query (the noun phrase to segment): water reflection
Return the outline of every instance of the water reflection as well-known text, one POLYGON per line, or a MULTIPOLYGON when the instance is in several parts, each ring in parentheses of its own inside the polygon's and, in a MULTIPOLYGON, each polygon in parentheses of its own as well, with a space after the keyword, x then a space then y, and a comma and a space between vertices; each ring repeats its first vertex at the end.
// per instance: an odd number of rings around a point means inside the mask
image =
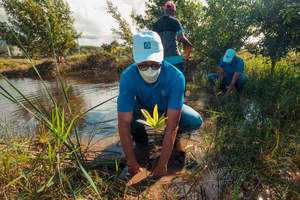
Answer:
MULTIPOLYGON (((118 94, 118 82, 106 83, 96 78, 66 77, 63 80, 64 85, 69 88, 67 93, 70 100, 71 108, 74 115, 81 113, 118 94)), ((117 127, 116 98, 88 112, 81 121, 80 132, 87 134, 91 133, 96 134, 108 135, 117 132, 117 127)), ((36 127, 36 122, 32 116, 23 108, 9 101, 0 94, 0 121, 8 121, 16 127, 23 127, 24 123, 30 127, 36 127)), ((40 80, 25 78, 20 78, 18 79, 10 79, 11 82, 31 100, 38 99, 49 111, 51 108, 50 100, 40 80)), ((46 85, 58 104, 63 105, 65 100, 61 91, 61 87, 59 82, 56 78, 45 81, 46 85)), ((0 85, 9 91, 13 93, 15 97, 29 107, 30 107, 21 96, 12 90, 4 80, 0 80, 0 85)))

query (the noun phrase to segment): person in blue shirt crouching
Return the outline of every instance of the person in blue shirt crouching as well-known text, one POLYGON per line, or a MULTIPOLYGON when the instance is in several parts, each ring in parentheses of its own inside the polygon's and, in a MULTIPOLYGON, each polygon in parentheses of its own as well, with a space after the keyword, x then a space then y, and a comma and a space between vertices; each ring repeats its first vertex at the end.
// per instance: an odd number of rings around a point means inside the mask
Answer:
POLYGON ((118 117, 118 126, 121 145, 125 154, 129 171, 133 174, 139 173, 143 170, 137 161, 133 145, 133 141, 138 145, 146 147, 148 144, 148 137, 146 132, 144 126, 136 121, 138 119, 144 119, 141 113, 140 109, 146 109, 149 113, 153 113, 154 106, 157 104, 160 115, 165 112, 167 116, 166 125, 164 132, 162 147, 159 160, 152 173, 155 176, 164 176, 167 172, 167 165, 172 152, 177 134, 192 131, 200 128, 202 121, 201 115, 190 107, 183 104, 185 85, 185 79, 183 74, 175 67, 169 63, 163 60, 163 48, 160 37, 156 32, 150 31, 145 31, 134 35, 133 40, 133 57, 135 62, 126 69, 121 75, 119 87, 119 94, 117 103, 118 117))
POLYGON ((248 76, 244 73, 244 63, 243 59, 237 56, 236 55, 236 51, 233 49, 227 49, 225 55, 220 59, 219 68, 219 73, 212 73, 207 75, 207 79, 213 86, 213 87, 215 93, 217 89, 216 84, 216 80, 218 80, 220 84, 220 89, 221 89, 226 92, 225 93, 224 95, 226 95, 232 91, 235 86, 235 88, 240 94, 241 90, 248 80, 248 76))

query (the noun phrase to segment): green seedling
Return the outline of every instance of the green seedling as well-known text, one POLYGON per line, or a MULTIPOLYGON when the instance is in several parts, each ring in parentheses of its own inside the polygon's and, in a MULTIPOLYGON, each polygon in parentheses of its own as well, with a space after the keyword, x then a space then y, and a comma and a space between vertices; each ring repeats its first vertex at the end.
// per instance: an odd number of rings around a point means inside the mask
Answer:
POLYGON ((154 130, 159 132, 165 124, 167 117, 164 116, 164 112, 159 118, 158 112, 158 108, 157 104, 156 104, 153 111, 153 117, 151 117, 151 116, 147 110, 143 109, 141 109, 141 111, 146 120, 144 120, 138 119, 137 122, 138 122, 145 125, 153 128, 154 130))

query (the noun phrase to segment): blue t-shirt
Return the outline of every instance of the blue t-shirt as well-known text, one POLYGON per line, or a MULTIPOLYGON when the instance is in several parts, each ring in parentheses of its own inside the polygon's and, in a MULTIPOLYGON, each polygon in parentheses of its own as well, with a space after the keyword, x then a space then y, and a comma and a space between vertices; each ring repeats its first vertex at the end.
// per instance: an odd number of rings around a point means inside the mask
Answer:
POLYGON ((152 84, 146 83, 139 73, 136 63, 131 65, 123 72, 120 80, 119 89, 118 103, 117 107, 118 111, 123 112, 128 112, 133 111, 136 99, 143 105, 149 108, 153 108, 157 103, 159 111, 165 111, 169 108, 174 110, 178 110, 182 109, 184 96, 185 84, 185 80, 183 74, 176 68, 172 65, 165 61, 163 61, 161 67, 161 71, 157 81, 152 84))
POLYGON ((244 64, 243 60, 239 57, 236 56, 236 59, 231 63, 227 63, 223 62, 223 58, 220 59, 220 61, 219 66, 224 69, 225 73, 225 76, 230 76, 228 77, 234 76, 232 75, 236 72, 242 72, 243 74, 244 70, 244 64))

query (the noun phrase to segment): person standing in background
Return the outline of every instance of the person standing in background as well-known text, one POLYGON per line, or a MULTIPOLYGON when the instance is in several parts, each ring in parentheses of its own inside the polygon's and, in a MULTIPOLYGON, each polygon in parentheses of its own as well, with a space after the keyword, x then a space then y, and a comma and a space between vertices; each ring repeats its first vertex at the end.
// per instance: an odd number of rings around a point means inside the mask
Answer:
POLYGON ((173 1, 167 1, 164 6, 164 14, 158 21, 154 23, 152 30, 156 32, 160 35, 164 49, 164 60, 175 66, 177 68, 184 74, 185 74, 183 59, 179 52, 177 40, 183 43, 189 51, 192 47, 193 47, 191 43, 184 35, 183 30, 181 24, 178 19, 177 20, 174 16, 176 13, 176 7, 173 1))

